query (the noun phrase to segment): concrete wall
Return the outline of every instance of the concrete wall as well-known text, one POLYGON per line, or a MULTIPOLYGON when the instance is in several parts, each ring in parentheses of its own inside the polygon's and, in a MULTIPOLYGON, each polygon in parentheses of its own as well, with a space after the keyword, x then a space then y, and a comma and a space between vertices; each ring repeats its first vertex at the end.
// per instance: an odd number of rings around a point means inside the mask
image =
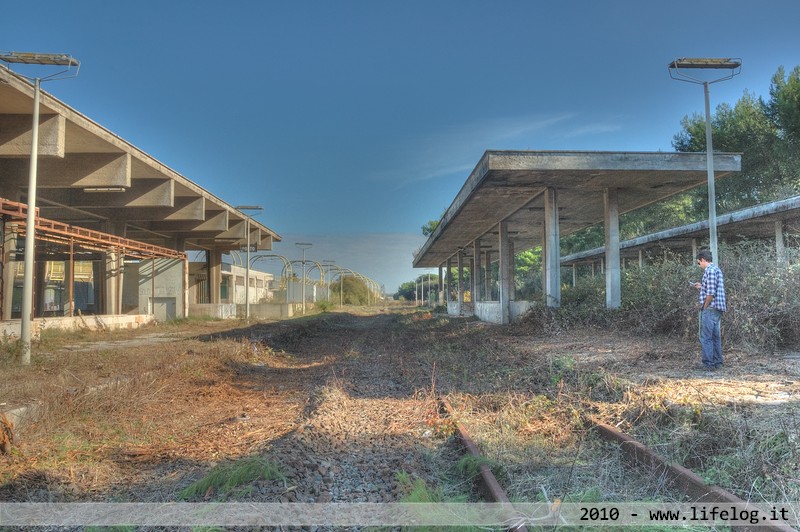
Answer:
POLYGON ((232 319, 237 317, 237 305, 231 303, 229 304, 189 304, 189 316, 196 317, 208 317, 220 319, 232 319))
POLYGON ((475 303, 475 316, 479 318, 482 321, 493 323, 501 323, 501 314, 499 301, 479 301, 475 303))
MULTIPOLYGON (((220 319, 227 319, 244 318, 246 311, 245 304, 189 304, 189 316, 207 316, 220 319)), ((290 318, 301 312, 302 306, 300 303, 293 304, 277 303, 264 303, 256 304, 250 303, 250 313, 251 319, 283 319, 290 318)), ((313 306, 310 304, 306 304, 307 310, 313 306)))
POLYGON ((529 301, 510 301, 510 317, 512 321, 520 318, 524 316, 534 305, 534 303, 529 301))
MULTIPOLYGON (((32 334, 37 339, 43 330, 105 330, 132 329, 154 323, 154 317, 149 315, 89 315, 85 316, 39 318, 33 319, 32 334)), ((20 330, 20 320, 10 320, 0 322, 0 335, 12 338, 19 338, 20 330)))
MULTIPOLYGON (((496 301, 483 301, 479 302, 475 302, 475 316, 481 320, 491 323, 502 323, 502 318, 501 313, 500 302, 496 301)), ((510 319, 513 321, 519 319, 527 313, 535 304, 529 301, 512 301, 509 303, 510 319)))
MULTIPOLYGON (((275 304, 268 303, 264 304, 250 304, 250 313, 251 319, 280 319, 291 318, 296 314, 302 312, 302 304, 298 303, 282 304, 275 304)), ((239 309, 239 316, 245 316, 245 305, 238 305, 239 309)), ((306 308, 308 312, 312 305, 307 303, 306 308)))
POLYGON ((448 315, 455 316, 461 315, 460 314, 460 306, 458 302, 456 301, 447 301, 447 311, 448 315))
POLYGON ((163 258, 154 261, 146 260, 138 264, 139 314, 149 314, 153 313, 158 321, 164 321, 185 317, 183 290, 184 290, 183 261, 163 258), (154 269, 155 279, 151 276, 154 269))

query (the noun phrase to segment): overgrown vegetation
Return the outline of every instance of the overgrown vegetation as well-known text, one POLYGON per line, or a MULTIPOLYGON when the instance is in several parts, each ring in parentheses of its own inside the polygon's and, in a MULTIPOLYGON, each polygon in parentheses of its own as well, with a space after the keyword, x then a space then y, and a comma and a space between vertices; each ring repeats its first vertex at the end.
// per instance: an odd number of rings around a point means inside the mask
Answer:
MULTIPOLYGON (((602 280, 590 280, 565 291, 561 310, 536 309, 527 320, 505 329, 510 336, 527 335, 519 344, 506 342, 503 335, 488 334, 486 325, 467 319, 407 317, 405 339, 415 347, 417 333, 425 340, 418 356, 432 367, 438 387, 456 408, 458 419, 469 424, 469 431, 503 479, 502 484, 516 500, 539 501, 555 496, 569 501, 672 500, 679 496, 656 478, 646 480, 627 468, 613 445, 601 443, 587 432, 586 413, 592 413, 633 435, 671 461, 689 467, 708 482, 726 488, 748 501, 795 501, 800 495, 795 479, 800 472, 800 415, 778 409, 772 418, 748 415, 748 406, 733 406, 703 394, 709 390, 692 378, 691 369, 685 379, 662 378, 643 382, 629 381, 624 374, 587 363, 587 355, 604 350, 600 334, 635 332, 638 337, 651 338, 655 351, 642 351, 642 364, 673 356, 665 341, 696 345, 696 290, 687 288, 687 279, 698 279, 699 269, 679 257, 667 256, 645 268, 627 271, 625 283, 640 283, 642 288, 629 287, 621 310, 606 312, 602 280), (549 338, 569 338, 586 326, 598 329, 598 339, 582 338, 570 348, 570 342, 551 343, 549 338), (567 344, 566 350, 552 351, 548 346, 567 344), (541 337, 543 348, 530 348, 541 337)), ((743 313, 778 312, 769 306, 796 308, 800 278, 778 260, 772 248, 758 244, 744 243, 722 249, 730 302, 737 310, 726 317, 726 345, 736 342, 742 357, 759 356, 755 345, 780 347, 797 341, 795 326, 759 327, 735 335, 733 329, 745 327, 743 313), (745 281, 752 276, 771 277, 769 286, 745 281)), ((735 397, 737 385, 748 389, 746 376, 725 377, 721 385, 735 397)), ((674 356, 688 357, 678 346, 674 356)))
MULTIPOLYGON (((153 484, 163 483, 156 496, 170 499, 190 481, 179 475, 164 477, 164 465, 190 471, 186 464, 218 464, 210 473, 179 493, 182 500, 247 500, 263 497, 266 484, 283 492, 280 472, 270 467, 269 455, 291 479, 300 463, 266 454, 260 444, 281 434, 299 418, 304 407, 319 414, 324 405, 339 416, 333 395, 319 392, 306 405, 304 388, 289 392, 282 389, 294 367, 299 383, 313 382, 312 367, 334 377, 325 387, 352 401, 401 397, 418 401, 407 421, 423 439, 442 443, 429 461, 437 463, 436 473, 420 477, 412 465, 392 465, 390 471, 411 471, 397 478, 395 496, 409 502, 477 500, 472 488, 479 466, 488 464, 513 499, 523 501, 605 501, 674 500, 680 496, 658 479, 625 467, 619 448, 597 439, 584 421, 587 411, 643 440, 668 458, 689 467, 708 480, 751 500, 796 500, 800 458, 800 417, 783 415, 765 423, 762 405, 732 407, 724 400, 701 396, 712 386, 682 368, 687 345, 696 346, 693 317, 696 292, 686 287, 686 279, 698 279, 699 269, 679 257, 668 257, 641 270, 627 269, 625 282, 642 283, 645 288, 630 291, 620 311, 604 311, 604 285, 588 283, 564 291, 564 308, 557 310, 537 309, 526 321, 503 327, 427 312, 386 313, 365 319, 330 314, 244 329, 236 321, 225 331, 202 327, 203 338, 133 348, 131 344, 36 357, 39 365, 9 373, 16 382, 47 372, 52 378, 36 425, 23 429, 21 443, 7 459, 14 472, 0 472, 0 490, 16 498, 48 497, 53 500, 77 500, 104 495, 136 500, 137 495, 120 488, 127 481, 146 488, 145 478, 113 482, 124 466, 141 472, 152 466, 153 484), (422 422, 438 394, 446 394, 487 459, 457 459, 447 432, 433 430, 452 427, 438 417, 433 425, 422 422), (89 390, 87 384, 99 368, 104 376, 118 376, 118 368, 135 368, 147 372, 123 384, 89 390), (670 357, 673 351, 682 359, 670 371, 651 368, 649 357, 670 357), (361 365, 382 368, 373 388, 356 368, 361 365), (639 330, 638 337, 653 339, 645 346, 616 331, 639 330), (296 411, 279 400, 296 393, 296 411), (662 321, 657 332, 648 322, 657 314, 662 321), (258 425, 284 415, 281 425, 258 425), (674 316, 662 309, 671 306, 679 307, 674 316)), ((765 301, 755 294, 776 284, 738 286, 735 280, 753 275, 776 276, 775 284, 798 282, 790 276, 778 277, 777 259, 768 247, 745 244, 722 250, 731 303, 740 313, 765 301)), ((752 374, 729 366, 720 387, 755 385, 752 374)), ((787 310, 800 292, 794 283, 778 294, 787 310)), ((303 441, 320 443, 310 428, 303 441)), ((777 327, 784 343, 791 332, 777 327)))
POLYGON ((796 413, 779 416, 766 431, 764 426, 734 410, 703 401, 701 397, 683 397, 678 403, 658 393, 632 394, 623 417, 629 418, 624 423, 627 430, 667 459, 683 465, 698 473, 706 482, 728 489, 744 499, 759 502, 796 501, 800 496, 800 488, 793 480, 800 472, 800 416, 796 413))
MULTIPOLYGON (((581 277, 575 287, 563 287, 561 309, 554 310, 539 306, 532 310, 526 321, 539 328, 558 331, 580 326, 609 328, 641 334, 676 335, 688 338, 697 336, 697 290, 688 286, 688 281, 700 279, 702 272, 686 257, 666 253, 642 267, 628 267, 622 274, 622 305, 620 309, 605 309, 605 281, 603 276, 581 277)), ((777 256, 774 246, 760 242, 743 242, 733 245, 720 247, 721 264, 725 277, 728 311, 723 320, 723 334, 725 343, 752 350, 773 350, 800 342, 800 249, 787 247, 782 258, 777 256)))

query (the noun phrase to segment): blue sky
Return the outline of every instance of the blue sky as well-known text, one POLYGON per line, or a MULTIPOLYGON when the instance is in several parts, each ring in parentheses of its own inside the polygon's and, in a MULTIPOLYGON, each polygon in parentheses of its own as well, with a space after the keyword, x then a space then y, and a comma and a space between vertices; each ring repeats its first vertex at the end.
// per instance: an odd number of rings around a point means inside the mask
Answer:
POLYGON ((307 259, 334 260, 383 284, 388 293, 427 270, 412 269, 412 252, 424 243, 420 226, 442 214, 486 149, 669 151, 683 116, 704 111, 702 86, 670 80, 666 65, 677 57, 740 57, 744 63, 740 76, 711 87, 711 105, 738 100, 745 90, 767 98, 770 78, 781 64, 789 70, 800 63, 800 2, 767 0, 755 4, 739 0, 615 1, 390 1, 371 0, 269 1, 140 0, 44 1, 4 6, 0 50, 70 53, 82 62, 79 78, 44 85, 45 90, 231 204, 261 204, 265 210, 256 218, 284 237, 273 250, 292 259, 301 257, 295 242, 312 242, 307 259))

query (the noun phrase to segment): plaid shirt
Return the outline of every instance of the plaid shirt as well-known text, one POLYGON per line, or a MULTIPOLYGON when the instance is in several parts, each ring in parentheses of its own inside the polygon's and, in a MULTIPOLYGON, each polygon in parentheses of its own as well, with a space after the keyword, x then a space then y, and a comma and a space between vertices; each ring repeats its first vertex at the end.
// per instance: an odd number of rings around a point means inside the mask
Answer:
POLYGON ((722 312, 727 311, 724 283, 722 271, 715 264, 711 263, 705 268, 701 283, 699 295, 700 306, 703 307, 706 295, 712 295, 713 299, 709 306, 710 308, 714 308, 722 312))

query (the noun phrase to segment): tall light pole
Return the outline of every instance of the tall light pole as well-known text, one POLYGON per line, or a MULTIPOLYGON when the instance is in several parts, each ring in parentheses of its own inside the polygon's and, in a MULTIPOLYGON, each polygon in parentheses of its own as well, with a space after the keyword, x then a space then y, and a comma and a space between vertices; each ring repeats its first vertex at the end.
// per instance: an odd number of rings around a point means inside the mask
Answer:
POLYGON ((681 58, 669 63, 668 68, 671 79, 704 85, 705 111, 705 123, 708 193, 709 227, 709 236, 710 250, 712 254, 712 260, 719 262, 717 240, 716 202, 714 176, 713 150, 709 94, 709 85, 718 82, 730 79, 740 73, 742 61, 738 58, 681 58), (685 70, 706 69, 728 70, 729 74, 723 77, 711 80, 704 80, 688 75, 685 70))
POLYGON ((42 82, 78 76, 80 61, 67 54, 49 54, 25 52, 1 52, 0 61, 7 63, 50 66, 61 66, 66 68, 48 76, 40 77, 21 76, 34 83, 34 95, 31 152, 27 205, 25 246, 24 251, 24 270, 20 336, 21 344, 20 362, 25 365, 30 364, 33 309, 35 246, 35 222, 38 158, 38 150, 40 95, 40 86, 42 82))
POLYGON ((302 296, 302 314, 305 315, 306 311, 306 306, 305 287, 306 279, 305 256, 305 250, 312 247, 313 243, 300 242, 296 242, 295 245, 302 249, 302 287, 301 292, 302 296))
MULTIPOLYGON (((250 226, 251 216, 246 214, 246 268, 245 291, 245 317, 248 321, 250 317, 250 300, 249 295, 250 273, 250 255, 251 251, 250 234, 250 226)), ((256 205, 243 205, 234 207, 238 210, 243 211, 249 210, 258 211, 262 211, 263 207, 256 205)))

